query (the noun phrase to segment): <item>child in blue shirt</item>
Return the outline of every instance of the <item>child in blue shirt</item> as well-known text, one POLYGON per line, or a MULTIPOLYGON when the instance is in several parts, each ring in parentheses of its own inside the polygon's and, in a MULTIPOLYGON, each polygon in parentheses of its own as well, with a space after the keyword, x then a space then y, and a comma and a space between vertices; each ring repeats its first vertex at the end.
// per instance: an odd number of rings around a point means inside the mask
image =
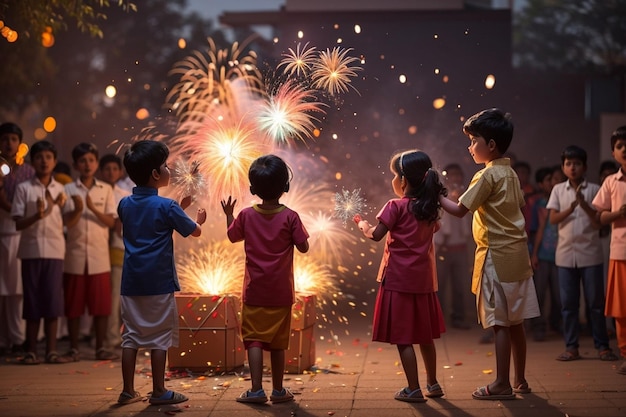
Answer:
POLYGON ((176 231, 185 237, 190 235, 196 237, 201 235, 201 225, 206 221, 206 213, 203 208, 198 210, 195 222, 183 211, 191 204, 191 197, 184 198, 180 205, 176 201, 158 196, 158 188, 166 187, 170 180, 170 172, 166 162, 170 152, 163 142, 144 140, 135 143, 124 156, 124 164, 126 171, 137 187, 133 188, 133 195, 122 198, 117 209, 122 225, 125 250, 121 286, 121 311, 124 328, 122 336, 122 360, 123 390, 118 399, 119 405, 143 400, 142 396, 134 390, 134 376, 137 352, 139 348, 151 349, 151 361, 153 377, 153 390, 149 400, 150 404, 175 404, 189 400, 185 395, 165 389, 165 372, 167 349, 172 346, 178 346, 178 316, 174 293, 180 290, 175 265, 172 233, 176 231))

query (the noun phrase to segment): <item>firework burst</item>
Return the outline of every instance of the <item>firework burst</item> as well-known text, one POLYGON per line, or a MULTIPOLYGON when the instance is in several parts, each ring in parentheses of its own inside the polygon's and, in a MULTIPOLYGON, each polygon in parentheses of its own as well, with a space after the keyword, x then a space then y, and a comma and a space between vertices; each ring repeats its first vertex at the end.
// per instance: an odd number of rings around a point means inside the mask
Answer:
POLYGON ((348 190, 342 189, 342 193, 335 193, 335 207, 334 209, 336 217, 342 220, 344 227, 348 221, 352 221, 353 217, 358 213, 362 213, 366 206, 364 198, 360 194, 361 190, 360 188, 349 192, 348 190))
MULTIPOLYGON (((335 277, 331 270, 323 264, 311 259, 310 257, 298 255, 294 257, 294 281, 295 291, 298 293, 319 294, 322 298, 325 296, 330 296, 337 291, 337 285, 335 281, 335 277)), ((321 299, 317 301, 323 301, 321 299)))
POLYGON ((170 74, 180 76, 179 82, 171 89, 166 98, 168 104, 181 121, 188 119, 201 118, 203 114, 210 113, 215 106, 236 107, 237 94, 232 93, 232 82, 236 80, 244 83, 252 93, 263 95, 263 85, 262 76, 257 67, 257 58, 254 51, 244 54, 244 47, 249 41, 240 47, 239 43, 235 42, 230 49, 217 49, 213 39, 208 38, 209 47, 206 53, 195 51, 191 55, 176 63, 170 74))
POLYGON ((357 58, 348 55, 352 48, 346 49, 336 47, 331 50, 321 51, 317 60, 313 62, 311 75, 314 87, 321 90, 326 90, 331 96, 336 94, 348 92, 348 86, 358 92, 350 83, 352 78, 357 76, 356 72, 363 68, 356 66, 350 66, 355 62, 360 62, 357 58))
POLYGON ((286 75, 291 76, 295 73, 298 76, 305 76, 310 72, 314 62, 317 58, 315 47, 308 47, 309 43, 308 42, 301 48, 301 44, 298 42, 295 52, 292 48, 288 48, 289 53, 282 53, 283 58, 277 68, 278 70, 283 66, 285 67, 283 71, 286 75))
POLYGON ((245 118, 240 119, 238 123, 228 120, 216 120, 207 118, 200 123, 187 122, 182 126, 185 133, 174 139, 174 148, 182 155, 186 155, 190 160, 199 161, 198 171, 203 177, 210 179, 212 185, 211 192, 216 197, 214 203, 218 205, 220 199, 231 195, 235 198, 239 198, 247 188, 249 167, 254 160, 269 150, 264 144, 255 137, 255 125, 245 118))
POLYGON ((303 216, 303 220, 310 235, 310 245, 311 253, 323 260, 329 263, 336 263, 341 264, 348 253, 347 248, 355 244, 355 238, 346 228, 341 226, 340 222, 331 215, 321 211, 303 216))
POLYGON ((229 241, 215 242, 200 250, 190 250, 177 259, 177 271, 182 289, 186 292, 213 295, 239 294, 241 290, 243 275, 245 264, 242 251, 235 249, 229 241))
POLYGON ((315 126, 314 122, 319 120, 311 113, 324 113, 323 104, 314 100, 315 96, 308 91, 300 87, 293 82, 287 81, 280 86, 275 95, 269 97, 261 108, 257 118, 261 130, 276 144, 289 143, 291 139, 305 140, 312 137, 315 126))

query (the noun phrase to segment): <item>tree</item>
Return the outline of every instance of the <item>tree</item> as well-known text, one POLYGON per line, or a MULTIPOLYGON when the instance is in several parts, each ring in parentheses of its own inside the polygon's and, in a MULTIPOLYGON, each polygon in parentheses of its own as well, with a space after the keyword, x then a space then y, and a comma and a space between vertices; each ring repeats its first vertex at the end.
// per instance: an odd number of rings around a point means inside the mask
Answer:
MULTIPOLYGON (((43 43, 54 44, 56 36, 65 31, 76 28, 81 32, 100 38, 104 36, 100 26, 107 18, 104 10, 110 7, 110 0, 50 0, 46 1, 36 0, 0 0, 0 28, 5 36, 9 30, 14 31, 17 38, 11 42, 7 39, 0 38, 0 54, 2 61, 0 68, 0 89, 4 96, 13 99, 2 107, 19 112, 23 110, 32 102, 32 81, 54 72, 54 66, 43 43)), ((117 0, 117 5, 126 12, 136 11, 136 6, 128 0, 117 0)))
POLYGON ((623 75, 626 71, 626 0, 528 0, 527 5, 516 17, 514 24, 514 61, 518 67, 547 71, 556 71, 564 73, 579 73, 611 75, 623 75))

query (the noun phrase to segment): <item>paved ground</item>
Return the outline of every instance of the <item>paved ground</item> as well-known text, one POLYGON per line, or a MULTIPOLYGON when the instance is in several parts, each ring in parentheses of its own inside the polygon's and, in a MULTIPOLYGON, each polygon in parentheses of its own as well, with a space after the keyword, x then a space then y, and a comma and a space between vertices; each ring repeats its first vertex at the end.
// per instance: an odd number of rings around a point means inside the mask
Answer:
MULTIPOLYGON (((596 416, 601 417, 626 416, 626 375, 616 374, 616 368, 621 362, 603 362, 598 359, 590 338, 581 338, 582 360, 564 363, 553 359, 563 349, 561 339, 554 335, 544 342, 529 341, 527 376, 533 394, 520 396, 514 401, 478 401, 470 398, 474 388, 491 382, 495 363, 492 346, 479 344, 481 329, 450 330, 437 342, 439 379, 447 395, 440 399, 431 399, 425 404, 409 404, 395 401, 392 394, 406 384, 395 347, 371 342, 365 330, 359 336, 342 334, 337 340, 318 340, 316 346, 317 372, 285 375, 285 384, 297 395, 294 403, 254 406, 237 403, 234 398, 250 386, 245 373, 210 376, 195 374, 185 377, 174 375, 167 383, 169 388, 185 393, 191 399, 178 408, 173 406, 150 406, 146 401, 118 407, 116 401, 121 389, 121 375, 120 362, 99 362, 92 360, 93 350, 86 346, 82 349, 83 360, 79 363, 28 366, 17 364, 15 357, 3 358, 0 368, 0 416, 14 417, 25 416, 92 416, 102 417, 183 415, 189 417, 295 416, 300 417, 333 416, 365 417, 370 416, 483 417, 508 416, 517 417, 596 416)), ((144 395, 150 391, 149 358, 144 356, 137 366, 136 387, 144 395)), ((266 390, 271 388, 268 376, 264 381, 266 390)), ((426 375, 421 372, 422 385, 426 375)))

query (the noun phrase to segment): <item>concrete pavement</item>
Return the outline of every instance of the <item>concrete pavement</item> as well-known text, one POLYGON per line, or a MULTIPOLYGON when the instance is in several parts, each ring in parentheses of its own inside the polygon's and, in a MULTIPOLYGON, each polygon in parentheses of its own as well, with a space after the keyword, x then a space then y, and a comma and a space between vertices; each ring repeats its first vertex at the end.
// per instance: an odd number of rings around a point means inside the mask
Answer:
MULTIPOLYGON (((626 375, 616 374, 616 368, 621 362, 600 362, 590 337, 582 337, 580 351, 584 359, 571 362, 559 362, 554 359, 563 349, 563 343, 559 335, 552 335, 544 342, 534 342, 529 337, 527 377, 533 392, 511 401, 478 401, 471 398, 472 390, 493 381, 495 369, 493 346, 478 344, 482 330, 477 327, 470 330, 451 329, 436 343, 438 352, 438 379, 446 394, 442 399, 429 399, 425 404, 409 404, 393 400, 394 392, 407 385, 395 346, 371 342, 364 323, 360 332, 357 325, 335 331, 342 337, 318 339, 325 330, 318 331, 316 347, 316 371, 303 374, 285 375, 285 385, 296 394, 294 403, 251 405, 237 403, 234 399, 251 385, 246 374, 207 375, 195 374, 185 376, 175 373, 167 383, 168 388, 183 392, 190 400, 177 406, 151 406, 146 401, 117 407, 116 402, 122 386, 120 362, 97 362, 93 357, 93 349, 87 346, 81 348, 83 358, 80 362, 58 365, 43 364, 31 366, 17 364, 17 357, 3 357, 0 366, 0 416, 14 417, 57 416, 69 417, 80 416, 102 417, 183 415, 189 417, 295 416, 300 417, 342 416, 355 417, 391 416, 526 417, 588 416, 607 417, 626 416, 626 375)), ((135 388, 145 395, 151 390, 149 356, 139 356, 135 388)), ((420 381, 425 387, 425 375, 420 357, 420 381)), ((266 391, 271 391, 270 376, 263 379, 266 391)))

